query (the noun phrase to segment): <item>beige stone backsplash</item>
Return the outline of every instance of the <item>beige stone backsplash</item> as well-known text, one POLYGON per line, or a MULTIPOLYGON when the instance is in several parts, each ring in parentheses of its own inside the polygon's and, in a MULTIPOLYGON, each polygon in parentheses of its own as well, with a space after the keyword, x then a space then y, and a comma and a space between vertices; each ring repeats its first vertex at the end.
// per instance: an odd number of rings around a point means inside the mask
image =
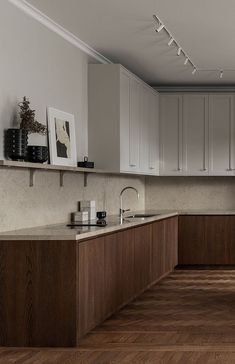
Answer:
POLYGON ((145 203, 145 192, 144 177, 107 175, 102 174, 98 175, 88 174, 88 186, 84 187, 83 174, 65 173, 64 178, 64 187, 59 187, 59 172, 54 172, 36 171, 34 187, 29 187, 29 170, 9 169, 0 169, 0 232, 23 228, 53 224, 62 223, 69 221, 70 213, 77 210, 79 200, 95 200, 97 205, 97 210, 105 210, 110 214, 117 214, 119 209, 119 195, 122 188, 128 185, 136 187, 140 193, 140 199, 137 201, 136 194, 132 191, 126 191, 124 208, 131 208, 134 210, 144 209, 145 203))

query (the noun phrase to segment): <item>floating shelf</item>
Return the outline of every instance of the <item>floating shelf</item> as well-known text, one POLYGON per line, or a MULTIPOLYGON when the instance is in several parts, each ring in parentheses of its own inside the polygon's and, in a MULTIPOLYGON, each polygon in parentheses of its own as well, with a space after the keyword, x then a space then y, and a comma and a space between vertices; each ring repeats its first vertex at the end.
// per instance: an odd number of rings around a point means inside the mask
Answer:
POLYGON ((106 171, 90 168, 83 168, 68 166, 64 166, 45 164, 36 163, 24 162, 16 161, 4 160, 0 160, 0 167, 25 169, 29 169, 30 175, 29 182, 29 186, 33 188, 34 184, 35 174, 36 170, 54 171, 58 171, 60 174, 60 185, 62 188, 64 184, 63 181, 64 174, 67 172, 78 173, 83 173, 84 175, 84 186, 87 186, 87 177, 88 173, 101 173, 105 174, 109 173, 106 171))

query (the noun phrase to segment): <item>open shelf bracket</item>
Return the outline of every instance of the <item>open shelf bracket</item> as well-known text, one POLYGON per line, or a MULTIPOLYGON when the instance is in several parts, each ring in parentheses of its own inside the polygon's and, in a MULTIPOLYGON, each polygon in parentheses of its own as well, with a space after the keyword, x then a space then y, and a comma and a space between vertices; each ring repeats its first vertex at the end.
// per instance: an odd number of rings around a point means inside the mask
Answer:
POLYGON ((34 169, 30 169, 29 171, 30 175, 29 178, 30 176, 29 181, 29 186, 32 187, 34 186, 35 180, 35 174, 36 170, 34 169))
POLYGON ((60 187, 64 187, 64 176, 65 172, 64 171, 60 171, 60 187))
POLYGON ((87 182, 88 176, 88 172, 84 172, 84 187, 87 187, 88 181, 87 182))

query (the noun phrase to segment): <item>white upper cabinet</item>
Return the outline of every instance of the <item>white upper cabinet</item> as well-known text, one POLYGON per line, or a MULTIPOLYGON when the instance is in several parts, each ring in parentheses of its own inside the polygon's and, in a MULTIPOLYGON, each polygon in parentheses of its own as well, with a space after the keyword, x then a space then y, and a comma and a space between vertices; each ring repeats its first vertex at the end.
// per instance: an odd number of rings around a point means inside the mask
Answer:
POLYGON ((109 171, 115 171, 139 174, 159 174, 158 162, 158 93, 120 65, 89 65, 88 108, 88 143, 89 159, 94 160, 96 167, 109 171))
POLYGON ((183 175, 182 146, 182 100, 183 96, 176 94, 162 94, 160 97, 160 175, 183 175))
POLYGON ((142 94, 141 101, 141 107, 142 109, 140 127, 140 169, 144 174, 155 175, 159 175, 159 96, 153 91, 148 87, 142 86, 141 90, 142 94))
POLYGON ((217 94, 209 96, 209 173, 212 175, 229 175, 234 174, 234 167, 235 169, 234 160, 234 95, 230 94, 217 94))
POLYGON ((190 94, 184 95, 183 104, 183 168, 184 174, 191 175, 208 175, 208 95, 200 94, 190 94))
POLYGON ((234 95, 225 93, 223 94, 215 94, 190 93, 186 94, 162 94, 160 97, 160 103, 161 161, 160 175, 191 175, 195 176, 200 175, 235 175, 235 151, 234 146, 235 140, 234 109, 234 95))

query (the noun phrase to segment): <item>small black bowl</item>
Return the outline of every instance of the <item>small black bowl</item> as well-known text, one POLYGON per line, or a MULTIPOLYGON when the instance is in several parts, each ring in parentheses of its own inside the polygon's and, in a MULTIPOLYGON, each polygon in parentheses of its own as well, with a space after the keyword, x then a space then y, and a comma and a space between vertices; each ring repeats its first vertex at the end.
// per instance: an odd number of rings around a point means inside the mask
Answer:
POLYGON ((48 147, 46 146, 37 146, 30 145, 27 149, 27 161, 34 163, 45 163, 48 159, 48 147))

